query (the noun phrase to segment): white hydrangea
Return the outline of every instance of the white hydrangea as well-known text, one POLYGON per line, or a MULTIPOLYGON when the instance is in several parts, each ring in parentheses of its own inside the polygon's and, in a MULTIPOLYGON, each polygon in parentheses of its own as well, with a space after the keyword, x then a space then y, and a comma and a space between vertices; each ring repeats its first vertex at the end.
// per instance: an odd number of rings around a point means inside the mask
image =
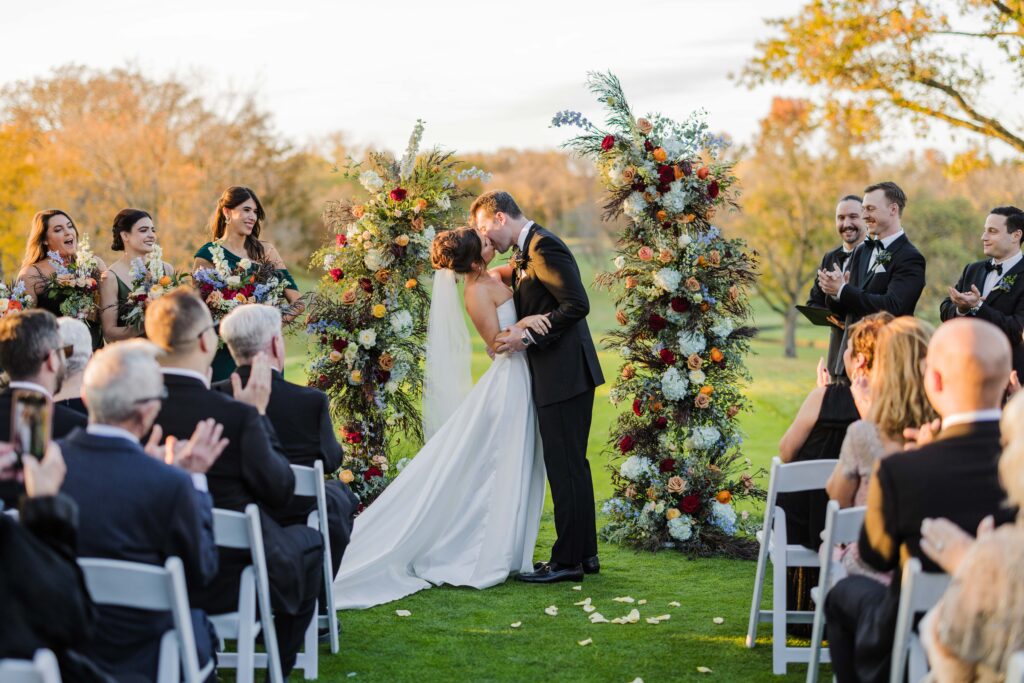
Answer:
POLYGON ((413 320, 409 311, 405 309, 400 309, 391 315, 390 320, 392 328, 399 337, 404 338, 409 337, 412 332, 413 326, 413 320))
POLYGON ((614 260, 614 264, 616 268, 620 270, 624 267, 625 263, 625 257, 619 254, 614 260))
POLYGON ((728 317, 722 317, 713 324, 710 329, 711 333, 717 337, 724 340, 731 334, 734 329, 734 323, 732 319, 728 317))
POLYGON ((654 283, 661 288, 670 293, 677 291, 680 283, 682 280, 682 275, 676 270, 669 268, 662 268, 654 274, 653 279, 654 283))
POLYGON ((692 370, 688 373, 690 381, 695 384, 702 384, 706 381, 706 376, 703 371, 698 369, 699 370, 692 370))
POLYGON ((735 510, 731 504, 714 501, 712 504, 712 510, 711 515, 713 523, 721 529, 730 535, 735 534, 737 515, 735 510))
POLYGON ((446 211, 451 208, 451 203, 450 199, 446 194, 442 194, 437 198, 436 203, 439 208, 446 211))
POLYGON ((679 517, 669 520, 667 525, 670 536, 676 540, 682 542, 688 541, 692 537, 693 527, 693 520, 691 516, 683 514, 679 517))
POLYGON ((666 151, 668 162, 671 162, 676 160, 686 152, 686 144, 680 139, 673 137, 669 137, 662 140, 661 147, 666 151))
POLYGON ((332 269, 336 258, 334 254, 326 254, 324 257, 324 270, 328 271, 332 269))
POLYGON ((717 444, 721 436, 719 430, 712 425, 693 428, 690 435, 686 440, 685 444, 688 449, 705 450, 717 444))
POLYGON ((620 163, 614 163, 608 170, 608 179, 612 185, 617 186, 625 184, 625 181, 623 177, 624 166, 620 163))
POLYGON ((625 214, 634 218, 641 215, 648 205, 641 192, 632 192, 623 203, 622 207, 625 214))
POLYGON ((379 270, 383 267, 383 256, 379 249, 369 249, 364 257, 364 265, 370 270, 375 272, 379 270))
POLYGON ((683 231, 678 238, 678 244, 680 248, 684 249, 691 244, 693 240, 689 234, 683 231))
POLYGON ((372 348, 376 343, 376 330, 369 328, 360 331, 358 335, 358 343, 366 349, 372 348))
POLYGON ((366 190, 370 192, 377 192, 383 187, 384 183, 383 179, 375 172, 371 170, 367 170, 360 174, 359 181, 366 190))
POLYGON ((392 379, 390 379, 385 383, 384 388, 387 393, 392 393, 396 392, 399 388, 400 384, 392 379))
POLYGON ((684 356, 688 357, 693 354, 702 352, 706 347, 706 340, 703 335, 695 331, 684 330, 679 333, 678 338, 680 353, 684 356))
POLYGON ((662 203, 669 212, 676 213, 682 213, 692 201, 691 194, 685 189, 680 181, 675 181, 670 184, 670 188, 669 192, 662 195, 662 203))
POLYGON ((390 381, 400 384, 407 376, 410 368, 408 364, 404 362, 399 362, 392 368, 390 381))
POLYGON ((661 384, 662 391, 666 398, 670 400, 679 400, 685 397, 689 384, 688 380, 675 367, 671 367, 662 375, 661 384))
POLYGON ((620 466, 620 475, 629 481, 638 482, 644 477, 652 475, 654 468, 654 464, 650 459, 635 455, 626 459, 620 466))
POLYGON ((424 241, 429 244, 433 242, 436 234, 436 229, 432 226, 428 226, 425 230, 423 234, 424 241))
POLYGON ((357 237, 361 235, 362 231, 360 227, 357 223, 349 223, 346 229, 346 236, 348 242, 353 242, 357 237))

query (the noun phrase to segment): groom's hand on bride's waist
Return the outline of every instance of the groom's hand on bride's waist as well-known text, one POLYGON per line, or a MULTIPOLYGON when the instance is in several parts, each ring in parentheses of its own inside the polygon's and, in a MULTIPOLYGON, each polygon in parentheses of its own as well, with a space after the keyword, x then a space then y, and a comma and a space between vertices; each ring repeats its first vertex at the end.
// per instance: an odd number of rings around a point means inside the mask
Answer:
POLYGON ((515 327, 512 327, 505 330, 494 339, 498 345, 496 351, 498 353, 517 353, 523 351, 528 347, 523 338, 530 333, 515 327))

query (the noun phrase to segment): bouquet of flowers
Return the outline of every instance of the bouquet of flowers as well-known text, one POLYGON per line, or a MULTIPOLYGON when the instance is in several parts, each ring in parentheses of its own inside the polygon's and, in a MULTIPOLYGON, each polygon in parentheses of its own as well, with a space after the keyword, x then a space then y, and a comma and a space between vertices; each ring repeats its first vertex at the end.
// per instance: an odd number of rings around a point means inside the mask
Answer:
POLYGON ((148 303, 182 284, 185 277, 174 273, 166 274, 162 254, 162 248, 156 244, 145 260, 138 258, 132 260, 130 271, 129 293, 120 313, 126 325, 139 331, 143 330, 145 313, 148 303))
POLYGON ((418 154, 424 124, 418 120, 402 160, 381 153, 370 155, 370 169, 354 163, 346 169, 346 177, 357 178, 368 194, 366 199, 331 202, 325 210, 325 222, 335 231, 330 243, 312 256, 311 267, 324 273, 309 309, 310 384, 326 391, 331 399, 332 413, 340 424, 345 457, 341 477, 368 506, 397 472, 388 459, 388 439, 403 433, 422 439, 419 400, 423 380, 422 365, 429 298, 419 279, 430 270, 430 250, 436 231, 452 228, 462 216, 456 201, 469 196, 457 183, 487 176, 475 168, 459 170, 452 154, 435 149, 418 154))
POLYGON ((91 249, 88 236, 83 234, 73 259, 66 263, 60 253, 55 251, 48 252, 48 259, 54 268, 54 274, 50 276, 46 290, 48 298, 60 301, 59 309, 62 315, 76 318, 85 321, 94 321, 98 318, 99 309, 97 294, 100 272, 98 260, 91 249))
POLYGON ((28 309, 32 307, 32 300, 26 291, 25 285, 23 281, 19 280, 12 285, 8 285, 0 280, 0 318, 12 313, 28 309))
POLYGON ((291 308, 285 296, 286 282, 278 277, 272 263, 254 263, 247 258, 241 259, 234 269, 229 266, 220 245, 214 244, 211 248, 213 267, 197 269, 192 275, 193 282, 209 309, 215 323, 219 322, 226 314, 241 304, 252 303, 266 304, 280 308, 286 314, 291 308))
POLYGON ((740 388, 750 377, 742 361, 755 330, 747 324, 750 316, 746 291, 755 279, 756 262, 741 240, 727 238, 711 222, 719 207, 734 207, 729 194, 735 181, 730 164, 719 159, 725 141, 711 134, 701 114, 681 124, 657 114, 634 118, 618 80, 612 74, 591 74, 587 85, 608 110, 608 129, 600 129, 576 112, 562 112, 554 117, 553 126, 573 125, 584 130, 566 146, 595 160, 608 196, 606 219, 626 215, 628 222, 618 241, 613 271, 598 275, 598 283, 615 292, 619 330, 611 334, 607 345, 620 351, 624 364, 611 392, 612 401, 629 405, 613 426, 610 442, 624 460, 612 467, 615 494, 603 507, 610 520, 601 532, 606 539, 652 550, 671 546, 699 555, 722 553, 749 557, 754 522, 733 506, 737 499, 764 497, 740 451, 742 440, 736 417, 747 404, 740 388))

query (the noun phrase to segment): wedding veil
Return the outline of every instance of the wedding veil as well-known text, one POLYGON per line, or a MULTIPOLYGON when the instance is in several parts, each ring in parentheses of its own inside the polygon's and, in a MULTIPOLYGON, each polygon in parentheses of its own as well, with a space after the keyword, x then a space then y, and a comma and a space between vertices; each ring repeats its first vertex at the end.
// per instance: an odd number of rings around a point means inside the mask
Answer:
POLYGON ((470 369, 471 351, 470 338, 459 299, 456 275, 451 269, 437 269, 434 274, 426 346, 426 360, 424 377, 423 412, 423 428, 425 440, 429 440, 445 422, 462 402, 471 389, 472 381, 470 369))

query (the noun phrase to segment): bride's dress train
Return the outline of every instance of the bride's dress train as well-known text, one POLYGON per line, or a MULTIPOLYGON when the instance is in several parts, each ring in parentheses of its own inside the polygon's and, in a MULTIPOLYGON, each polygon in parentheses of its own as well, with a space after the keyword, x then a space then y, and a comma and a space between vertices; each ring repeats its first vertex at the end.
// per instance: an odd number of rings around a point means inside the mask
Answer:
MULTIPOLYGON (((512 571, 532 572, 532 559, 544 497, 545 474, 526 354, 499 355, 457 409, 375 502, 355 520, 352 538, 333 586, 337 608, 366 608, 398 599, 433 585, 447 584, 485 588, 504 582, 512 571)), ((518 319, 511 299, 496 309, 502 330, 518 319)))

